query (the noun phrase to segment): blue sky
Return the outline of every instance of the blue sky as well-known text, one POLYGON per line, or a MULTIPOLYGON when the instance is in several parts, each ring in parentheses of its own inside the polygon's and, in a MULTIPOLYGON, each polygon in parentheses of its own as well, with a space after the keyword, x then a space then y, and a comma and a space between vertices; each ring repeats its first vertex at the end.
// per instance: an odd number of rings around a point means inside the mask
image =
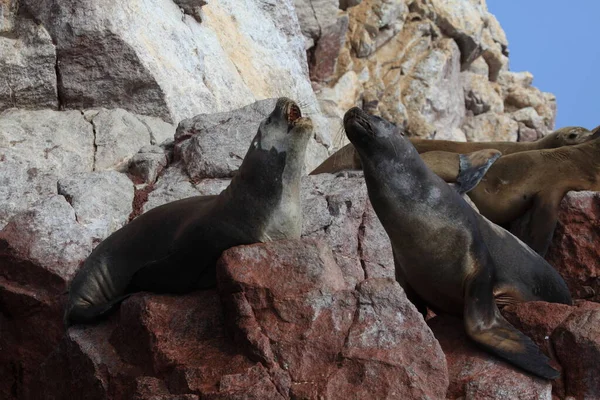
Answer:
POLYGON ((600 13, 600 0, 575 0, 568 2, 553 0, 487 0, 488 10, 495 15, 506 33, 509 44, 510 70, 515 71, 530 71, 534 76, 533 85, 544 91, 556 94, 558 107, 556 122, 556 128, 571 125, 581 126, 591 129, 600 125, 600 31, 598 27, 598 17, 600 13))

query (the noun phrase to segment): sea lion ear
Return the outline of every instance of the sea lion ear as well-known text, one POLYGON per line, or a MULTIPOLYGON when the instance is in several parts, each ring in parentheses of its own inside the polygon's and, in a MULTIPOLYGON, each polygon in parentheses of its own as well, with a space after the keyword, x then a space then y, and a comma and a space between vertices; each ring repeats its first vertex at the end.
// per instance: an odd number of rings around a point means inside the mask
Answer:
POLYGON ((460 195, 472 190, 476 187, 492 165, 502 154, 500 151, 493 149, 485 149, 466 154, 459 154, 459 172, 456 181, 457 185, 456 189, 460 195))

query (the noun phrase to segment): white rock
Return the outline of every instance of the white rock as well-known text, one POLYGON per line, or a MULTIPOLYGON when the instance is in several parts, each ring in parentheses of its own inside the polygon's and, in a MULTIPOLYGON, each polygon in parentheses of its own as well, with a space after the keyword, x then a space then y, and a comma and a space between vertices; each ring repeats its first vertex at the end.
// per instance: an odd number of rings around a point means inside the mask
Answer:
POLYGON ((171 0, 94 1, 90 0, 22 0, 55 40, 59 56, 59 69, 62 77, 60 90, 65 106, 80 108, 98 107, 127 109, 138 114, 156 116, 168 122, 175 122, 203 113, 231 110, 264 98, 285 96, 306 101, 315 99, 308 77, 304 41, 291 0, 225 0, 212 2, 202 7, 203 16, 202 23, 187 15, 171 0))
POLYGON ((134 194, 133 182, 125 175, 116 171, 103 171, 97 172, 82 173, 63 178, 58 181, 58 193, 64 196, 74 209, 77 221, 89 231, 94 242, 98 243, 112 233, 126 224, 131 213, 134 194))

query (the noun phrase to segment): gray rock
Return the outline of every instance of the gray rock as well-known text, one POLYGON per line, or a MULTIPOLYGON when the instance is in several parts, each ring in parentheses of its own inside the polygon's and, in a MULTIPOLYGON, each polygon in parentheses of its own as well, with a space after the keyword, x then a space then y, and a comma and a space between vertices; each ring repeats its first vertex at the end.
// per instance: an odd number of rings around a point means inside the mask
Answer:
POLYGON ((200 193, 190 181, 190 179, 181 165, 172 165, 165 170, 164 174, 160 176, 153 189, 149 194, 147 202, 143 206, 143 212, 146 212, 154 208, 167 203, 188 197, 200 195, 200 193))
POLYGON ((59 177, 74 173, 91 171, 93 167, 94 149, 94 137, 92 125, 85 121, 80 112, 74 111, 62 112, 47 110, 34 111, 8 110, 0 115, 0 229, 4 226, 10 217, 19 212, 26 210, 36 201, 45 196, 56 193, 56 182, 59 177))
POLYGON ((416 1, 414 4, 415 8, 423 15, 436 23, 444 34, 456 40, 460 49, 461 61, 463 68, 467 68, 469 64, 482 54, 483 51, 482 46, 485 23, 482 17, 484 11, 482 6, 473 1, 453 0, 433 0, 429 1, 416 1))
POLYGON ((139 120, 136 116, 123 109, 118 109, 110 110, 102 109, 99 113, 94 116, 91 121, 94 127, 96 151, 94 170, 117 169, 124 169, 128 164, 129 159, 143 147, 149 145, 151 141, 150 133, 146 125, 139 120))
POLYGON ((506 93, 511 86, 519 86, 525 88, 531 87, 533 80, 533 75, 529 72, 525 71, 521 72, 504 71, 499 75, 498 82, 506 93))
POLYGON ((102 171, 76 174, 58 181, 58 193, 64 196, 74 209, 76 217, 78 223, 86 228, 94 241, 98 243, 112 233, 126 224, 131 213, 134 194, 133 184, 127 176, 116 171, 102 171))
POLYGON ((323 30, 331 25, 335 24, 337 16, 339 4, 339 0, 294 0, 295 9, 303 35, 316 41, 320 37, 323 30))
MULTIPOLYGON (((189 177, 196 181, 207 178, 227 178, 232 176, 233 172, 239 168, 251 142, 257 132, 260 122, 272 112, 275 105, 276 99, 266 99, 230 112, 210 114, 202 114, 190 119, 183 120, 178 126, 176 134, 176 152, 180 154, 189 177)), ((307 170, 315 166, 327 156, 327 151, 325 146, 311 139, 307 151, 307 158, 305 162, 307 170)))
MULTIPOLYGON (((43 270, 55 279, 57 286, 61 284, 65 289, 67 283, 74 275, 81 261, 85 259, 92 249, 92 241, 88 231, 84 227, 77 223, 75 212, 63 196, 56 195, 41 200, 33 205, 26 211, 14 216, 0 233, 0 242, 4 242, 13 254, 26 261, 27 271, 9 271, 8 276, 28 275, 32 279, 39 274, 39 270, 43 270)), ((47 282, 48 287, 55 282, 47 282)))
POLYGON ((183 120, 178 126, 175 138, 189 177, 195 180, 207 178, 220 178, 231 177, 233 172, 239 168, 252 139, 256 134, 260 121, 268 116, 275 106, 275 98, 261 101, 231 112, 211 114, 202 114, 190 119, 183 120))
POLYGON ((18 9, 18 0, 0 0, 0 33, 5 33, 10 32, 13 30, 15 22, 15 15, 18 9))
POLYGON ((464 131, 468 141, 516 141, 518 137, 518 123, 507 115, 494 113, 490 111, 473 117, 467 118, 461 129, 464 131))
POLYGON ((540 133, 538 136, 540 137, 546 134, 548 130, 545 125, 544 120, 537 112, 533 107, 526 107, 512 113, 511 115, 513 119, 520 123, 522 123, 527 127, 535 130, 540 133))
POLYGON ((168 164, 167 156, 164 149, 159 146, 154 145, 144 147, 130 159, 128 170, 131 175, 135 178, 136 182, 140 181, 149 184, 151 184, 155 182, 158 176, 168 164))
POLYGON ((314 99, 309 79, 303 38, 291 0, 250 2, 241 7, 237 0, 225 0, 211 3, 203 8, 204 17, 201 24, 191 17, 187 17, 173 1, 134 0, 125 2, 114 0, 101 3, 88 0, 21 0, 49 32, 56 44, 60 76, 59 89, 64 106, 79 109, 98 107, 127 109, 138 114, 159 117, 168 122, 177 122, 201 113, 224 111, 243 106, 258 99, 286 95, 293 98, 314 99))
POLYGON ((535 141, 541 138, 543 136, 537 131, 529 127, 523 123, 519 121, 519 126, 518 141, 521 142, 528 142, 535 141))
POLYGON ((217 195, 221 193, 225 189, 229 186, 231 179, 205 179, 195 185, 196 190, 198 191, 200 195, 217 195))
POLYGON ((476 59, 471 63, 466 71, 476 74, 486 76, 484 77, 489 77, 489 68, 483 57, 479 57, 476 59))
POLYGON ((431 138, 437 130, 450 130, 460 126, 465 115, 465 102, 460 77, 460 52, 455 42, 450 39, 443 39, 417 63, 409 76, 409 80, 404 84, 403 103, 406 107, 409 117, 409 130, 417 136, 431 138))
POLYGON ((166 141, 173 140, 176 129, 176 125, 171 124, 166 122, 159 118, 141 115, 137 115, 137 117, 147 128, 150 134, 150 143, 153 145, 158 145, 163 143, 166 141))
MULTIPOLYGON (((0 111, 14 107, 36 109, 58 107, 57 80, 55 69, 56 61, 56 52, 50 36, 43 26, 39 26, 29 19, 19 18, 15 21, 14 31, 9 35, 0 35, 0 111)), ((15 7, 16 2, 11 0, 7 3, 0 1, 0 33, 12 30, 10 10, 15 7), (9 14, 4 14, 5 9, 9 14)))
POLYGON ((368 200, 366 188, 362 174, 347 174, 343 173, 338 176, 327 174, 305 177, 303 181, 302 196, 303 218, 303 237, 320 238, 328 242, 333 251, 336 261, 342 270, 345 280, 349 286, 353 287, 367 276, 378 277, 394 277, 394 265, 387 235, 376 218, 368 200))
POLYGON ((504 108, 503 100, 499 93, 500 89, 497 84, 491 83, 486 76, 476 74, 469 72, 461 72, 461 78, 465 99, 465 105, 468 110, 472 111, 474 115, 478 115, 490 111, 503 114, 504 108))

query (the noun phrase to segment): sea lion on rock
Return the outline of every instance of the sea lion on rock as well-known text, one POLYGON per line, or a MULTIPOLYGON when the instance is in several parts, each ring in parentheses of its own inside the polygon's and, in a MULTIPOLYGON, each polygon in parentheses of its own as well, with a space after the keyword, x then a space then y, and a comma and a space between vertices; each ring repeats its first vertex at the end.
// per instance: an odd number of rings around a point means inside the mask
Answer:
MULTIPOLYGON (((522 152, 500 157, 489 169, 479 185, 467 194, 478 208, 481 213, 495 223, 500 224, 514 223, 518 227, 515 233, 534 250, 544 256, 552 240, 554 230, 557 223, 560 203, 567 191, 600 190, 600 131, 592 139, 578 145, 553 149, 522 152)), ((439 164, 432 170, 438 167, 448 175, 461 175, 456 162, 448 161, 445 165, 439 164)))
MULTIPOLYGON (((487 149, 497 149, 504 155, 520 152, 534 150, 549 149, 580 144, 590 139, 593 133, 583 127, 564 127, 534 142, 460 142, 441 140, 431 140, 415 138, 409 139, 420 154, 435 151, 440 151, 465 154, 487 149)), ((356 170, 361 169, 360 158, 351 144, 347 144, 320 164, 310 175, 314 175, 322 173, 333 173, 345 170, 356 170)), ((431 154, 425 163, 429 164, 429 160, 435 161, 435 156, 431 154)))
POLYGON ((570 304, 571 298, 566 284, 557 272, 541 257, 508 232, 490 222, 471 208, 458 193, 427 168, 414 147, 400 133, 398 128, 379 117, 371 116, 356 107, 344 114, 344 125, 346 133, 361 157, 369 197, 375 211, 391 241, 395 262, 396 278, 410 299, 423 314, 429 305, 434 311, 463 315, 467 335, 485 349, 536 375, 551 379, 558 377, 559 373, 550 366, 547 358, 531 340, 508 323, 499 312, 498 306, 517 302, 538 300, 570 304))
POLYGON ((301 178, 307 144, 312 133, 311 119, 303 117, 297 103, 280 97, 273 112, 261 123, 238 172, 226 189, 218 196, 196 196, 169 203, 151 210, 135 219, 100 243, 87 259, 72 281, 65 316, 66 325, 90 322, 107 313, 131 293, 141 291, 164 293, 182 293, 216 285, 216 261, 224 250, 234 246, 290 238, 300 238, 302 224, 300 198, 301 178))

